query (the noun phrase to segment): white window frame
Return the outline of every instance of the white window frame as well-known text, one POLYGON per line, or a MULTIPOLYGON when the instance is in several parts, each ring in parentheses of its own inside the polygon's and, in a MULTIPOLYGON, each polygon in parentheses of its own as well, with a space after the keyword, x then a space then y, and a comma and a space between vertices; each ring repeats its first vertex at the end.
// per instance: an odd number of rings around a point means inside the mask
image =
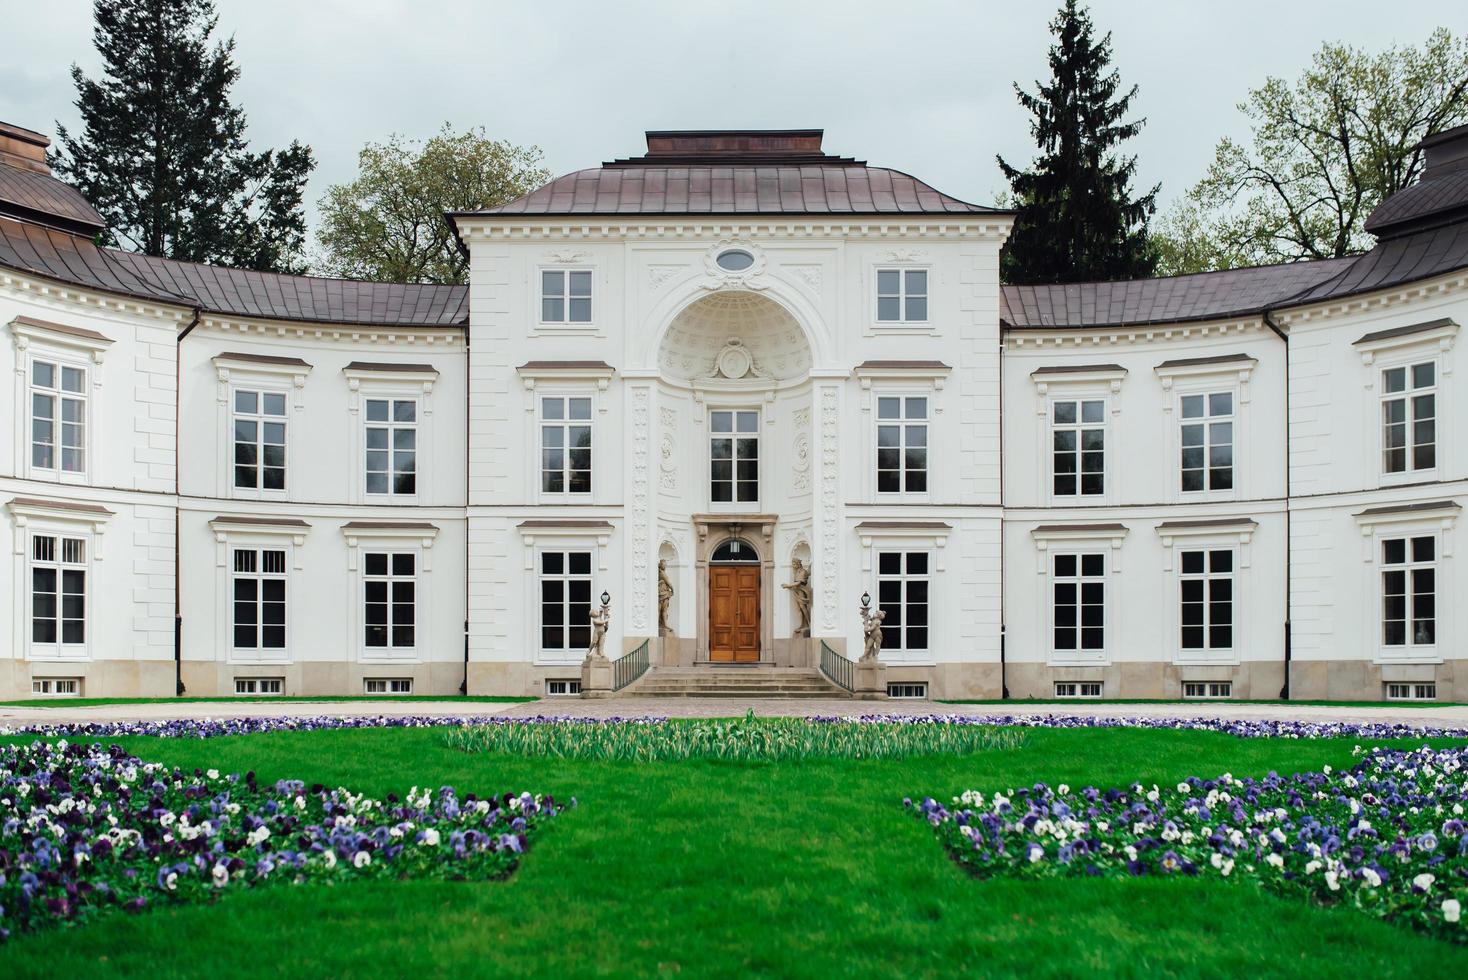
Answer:
POLYGON ((434 609, 433 548, 440 529, 428 522, 349 522, 341 527, 347 550, 347 570, 352 586, 353 601, 349 605, 345 630, 359 662, 373 665, 416 664, 425 660, 424 651, 429 650, 434 609), (414 561, 414 642, 412 646, 369 646, 367 642, 366 604, 367 581, 379 579, 367 573, 367 554, 411 554, 414 561))
POLYGON ((1437 701, 1437 686, 1436 681, 1388 681, 1383 683, 1383 699, 1389 701, 1437 701))
POLYGON ((363 682, 363 694, 377 696, 406 696, 414 694, 414 679, 410 677, 364 677, 363 682))
POLYGON ((1030 530, 1037 550, 1035 607, 1039 612, 1036 642, 1037 648, 1045 651, 1048 665, 1054 667, 1091 667, 1109 665, 1113 640, 1123 635, 1124 604, 1118 590, 1112 584, 1127 581, 1122 575, 1123 543, 1130 530, 1122 525, 1091 526, 1077 525, 1073 527, 1041 525, 1030 530), (1105 595, 1103 607, 1103 649, 1087 651, 1079 647, 1074 651, 1056 650, 1054 642, 1055 621, 1054 608, 1054 555, 1098 554, 1105 555, 1105 595))
POLYGON ((275 697, 284 695, 284 677, 279 677, 235 676, 234 681, 234 696, 255 697, 275 697))
MULTIPOLYGON (((1455 503, 1445 502, 1440 506, 1413 512, 1358 513, 1354 516, 1362 534, 1362 544, 1361 629, 1367 649, 1376 664, 1435 664, 1443 662, 1443 651, 1456 650, 1456 609, 1452 598, 1455 594, 1454 531, 1459 509, 1455 503), (1406 569, 1411 567, 1410 538, 1431 536, 1435 539, 1433 565, 1435 572, 1434 644, 1387 645, 1384 641, 1384 616, 1385 612, 1383 542, 1390 539, 1408 539, 1409 564, 1392 567, 1406 569)), ((1409 628, 1411 608, 1408 602, 1409 628)))
POLYGON ((1225 700, 1232 699, 1232 680, 1183 680, 1182 685, 1182 699, 1187 700, 1225 700))
POLYGON ((1129 370, 1118 365, 1067 365, 1062 363, 1042 365, 1031 372, 1030 377, 1036 389, 1035 411, 1036 419, 1036 459, 1044 461, 1038 470, 1038 499, 1053 506, 1093 506, 1115 503, 1119 478, 1113 461, 1124 458, 1122 447, 1126 427, 1111 422, 1122 410, 1121 389, 1129 370), (1054 403, 1059 402, 1080 402, 1101 400, 1104 404, 1103 429, 1103 492, 1098 495, 1063 495, 1054 493, 1054 403))
POLYGON ((278 525, 222 516, 208 522, 215 536, 217 588, 216 597, 217 649, 225 651, 228 663, 239 666, 278 665, 292 662, 296 641, 296 625, 300 604, 299 582, 303 579, 305 544, 311 526, 295 519, 282 519, 278 525), (285 648, 236 648, 234 644, 234 553, 236 549, 285 550, 285 648))
POLYGON ((363 452, 360 459, 362 468, 364 496, 369 500, 411 503, 416 501, 420 495, 419 484, 423 470, 421 463, 423 455, 422 405, 415 395, 370 394, 362 398, 363 452), (397 447, 398 432, 413 432, 413 491, 399 492, 396 488, 400 452, 408 452, 397 447), (371 469, 369 453, 386 451, 387 457, 387 470, 383 471, 371 469), (385 472, 387 483, 386 491, 373 491, 370 486, 371 474, 385 472), (375 430, 385 431, 387 435, 387 446, 385 450, 373 448, 371 434, 375 430), (374 403, 386 403, 388 417, 385 421, 371 419, 374 403), (399 404, 410 404, 413 408, 413 419, 408 421, 396 419, 399 404))
POLYGON ((1162 522, 1154 529, 1161 543, 1162 571, 1171 591, 1160 615, 1175 665, 1238 666, 1242 661, 1242 653, 1247 648, 1251 634, 1254 577, 1249 571, 1252 565, 1253 539, 1260 526, 1251 518, 1218 518, 1193 521, 1162 522), (1182 647, 1181 585, 1183 552, 1233 550, 1232 647, 1228 649, 1186 649, 1182 647))
POLYGON ((1105 547, 1072 547, 1048 549, 1049 567, 1049 629, 1046 646, 1051 663, 1094 663, 1106 661, 1111 644, 1109 556, 1105 547), (1086 647, 1084 632, 1084 586, 1099 582, 1102 589, 1101 616, 1102 644, 1098 647, 1086 647), (1056 613, 1059 607, 1056 597, 1057 586, 1069 582, 1076 587, 1074 626, 1060 626, 1056 613), (1075 630, 1075 647, 1059 647, 1056 642, 1056 632, 1062 628, 1075 630), (1086 557, 1099 558, 1100 575, 1085 573, 1086 557), (1061 576, 1058 566, 1060 561, 1074 559, 1074 574, 1061 576))
POLYGON ((1378 555, 1378 584, 1376 596, 1379 612, 1380 631, 1378 641, 1384 651, 1408 657, 1418 657, 1435 653, 1438 643, 1438 625, 1441 608, 1441 585, 1439 565, 1441 543, 1435 532, 1424 531, 1399 535, 1387 533, 1379 534, 1377 543, 1382 552, 1378 555), (1388 622, 1386 606, 1388 596, 1386 578, 1390 574, 1400 574, 1403 579, 1402 601, 1403 605, 1403 643, 1389 643, 1385 635, 1388 622), (1418 593, 1414 589, 1416 573, 1430 570, 1432 576, 1431 617, 1418 616, 1418 593), (1415 624, 1421 621, 1430 621, 1433 638, 1429 643, 1415 640, 1415 624), (1403 557, 1401 562, 1387 563, 1385 552, 1388 544, 1401 542, 1403 557), (1422 558, 1417 555, 1419 542, 1430 542, 1431 557, 1422 558))
POLYGON ((879 264, 873 267, 871 295, 871 320, 877 329, 928 328, 933 321, 932 310, 934 275, 931 265, 895 262, 879 264), (895 297, 898 301, 898 318, 884 320, 881 316, 881 299, 895 297), (896 272, 898 276, 898 292, 882 292, 882 273, 896 272), (924 292, 920 293, 909 291, 908 273, 923 273, 924 292), (921 296, 923 300, 923 315, 919 317, 909 317, 908 304, 910 299, 921 296))
POLYGON ((423 591, 419 579, 419 555, 417 547, 395 548, 388 544, 374 543, 362 549, 362 587, 358 595, 363 635, 362 660, 398 659, 405 658, 416 659, 420 644, 419 599, 423 591), (369 605, 385 605, 387 620, 385 625, 387 642, 373 645, 367 613, 369 605), (397 586, 405 583, 412 587, 411 624, 398 622, 397 586), (387 592, 383 603, 371 602, 367 593, 373 584, 382 584, 387 592), (407 625, 412 629, 412 643, 397 644, 397 628, 407 625), (372 568, 375 554, 385 557, 384 571, 377 573, 372 568), (411 561, 411 572, 406 575, 399 571, 399 557, 411 561))
MULTIPOLYGON (((534 600, 534 617, 529 620, 534 630, 534 646, 541 662, 556 663, 578 663, 584 659, 588 647, 579 647, 571 643, 571 630, 575 628, 569 621, 570 583, 574 580, 588 581, 589 594, 588 615, 599 606, 597 547, 565 538, 564 540, 537 546, 534 550, 534 572, 531 577, 534 600), (546 647, 544 643, 544 631, 547 627, 543 617, 544 602, 542 584, 548 577, 544 570, 544 556, 551 553, 562 554, 562 571, 548 576, 563 583, 561 604, 563 613, 563 623, 559 626, 567 646, 558 648, 546 647), (570 572, 569 555, 583 553, 589 556, 588 571, 584 574, 570 572)), ((604 651, 612 651, 609 638, 604 643, 604 651)), ((588 641, 592 629, 587 625, 588 641)))
POLYGON ((1110 397, 1103 395, 1090 395, 1079 392, 1063 392, 1050 395, 1046 406, 1048 471, 1049 475, 1048 496, 1054 502, 1081 505, 1107 501, 1110 493, 1110 424, 1110 397), (1098 493, 1083 493, 1083 432, 1097 430, 1102 433, 1102 490, 1098 493), (1059 475, 1056 465, 1057 451, 1054 444, 1056 432, 1074 432, 1076 443, 1074 454, 1077 467, 1073 474, 1076 482, 1076 492, 1068 494, 1059 492, 1055 485, 1059 475), (1076 422, 1062 423, 1056 420, 1059 404, 1073 404, 1076 408, 1076 422), (1101 408, 1100 422, 1082 422, 1084 406, 1088 403, 1099 404, 1101 408))
POLYGON ((93 331, 42 321, 26 316, 16 316, 8 323, 16 346, 16 381, 14 411, 15 467, 12 472, 33 480, 72 485, 84 485, 99 482, 99 469, 96 449, 101 444, 97 427, 103 383, 103 362, 113 340, 93 331), (32 466, 32 432, 31 383, 34 359, 85 370, 84 417, 85 460, 81 472, 62 471, 59 466, 59 416, 57 422, 58 467, 50 469, 32 466))
POLYGON ((98 626, 96 596, 103 594, 99 579, 104 553, 105 530, 113 514, 99 505, 64 505, 37 499, 16 497, 7 504, 14 522, 13 545, 13 616, 15 648, 28 660, 48 662, 76 662, 90 659, 94 634, 98 626), (31 567, 35 535, 82 539, 84 543, 86 579, 85 641, 80 644, 55 644, 33 645, 33 625, 31 619, 33 604, 31 567))
POLYGON ((32 697, 53 698, 78 698, 82 696, 84 677, 32 676, 32 697))
POLYGON ((874 548, 872 575, 872 611, 882 608, 881 587, 884 582, 897 582, 902 592, 901 602, 903 615, 900 622, 894 625, 889 619, 883 624, 884 641, 880 659, 897 662, 933 659, 935 646, 934 608, 936 563, 933 549, 917 543, 889 541, 874 548), (922 603, 926 618, 925 624, 916 628, 908 623, 909 615, 908 586, 914 582, 926 585, 926 601, 922 603), (901 569, 895 574, 881 572, 882 557, 889 554, 900 555, 901 569), (909 629, 925 628, 925 645, 920 647, 909 646, 909 629), (913 573, 908 570, 910 555, 922 555, 925 560, 925 571, 913 573), (886 646, 886 638, 892 629, 899 629, 901 642, 895 646, 886 646))
POLYGON ((707 436, 704 442, 704 467, 705 477, 704 490, 710 512, 757 512, 765 495, 766 463, 763 456, 766 420, 761 406, 732 404, 708 407, 705 421, 707 436), (738 475, 738 440, 751 438, 751 434, 738 432, 740 414, 753 415, 756 427, 752 435, 755 445, 756 478, 755 483, 755 500, 738 501, 739 480, 738 475), (731 441, 731 501, 718 501, 714 499, 713 446, 716 439, 727 439, 731 441), (731 416, 731 432, 716 432, 714 428, 714 416, 728 412, 731 416))
POLYGON ((1104 682, 1100 681, 1068 680, 1062 680, 1053 682, 1053 695, 1056 700, 1099 700, 1104 698, 1104 682))
POLYGON ((1376 427, 1378 446, 1377 469, 1382 486, 1435 480, 1441 465, 1441 454, 1446 447, 1443 437, 1443 396, 1445 392, 1442 382, 1442 358, 1429 354, 1405 352, 1375 363, 1378 401, 1376 427), (1424 394, 1433 396, 1433 463, 1432 467, 1414 468, 1414 444, 1412 440, 1415 423, 1413 412, 1415 398, 1424 394), (1394 401, 1404 402, 1405 422, 1405 469, 1398 471, 1387 470, 1386 462, 1387 442, 1385 413, 1388 404, 1394 401), (1434 383, 1420 390, 1411 386, 1414 368, 1420 365, 1432 365, 1434 383), (1406 387, 1400 392, 1387 392, 1386 373, 1401 369, 1404 373, 1406 387))
POLYGON ((536 315, 535 320, 541 327, 580 330, 595 329, 597 298, 596 276, 594 267, 579 265, 541 266, 536 269, 534 290, 536 315), (586 320, 571 320, 571 305, 572 299, 587 299, 588 315, 586 320), (571 282, 573 274, 584 274, 588 277, 586 297, 572 294, 571 282), (561 291, 556 297, 546 291, 546 278, 547 274, 561 274, 561 291), (547 318, 545 301, 557 297, 561 303, 561 319, 547 318))
POLYGON ((292 423, 292 389, 286 385, 268 381, 242 380, 229 386, 228 425, 226 433, 228 466, 226 477, 231 497, 240 499, 285 500, 292 489, 291 445, 294 427, 292 423), (241 487, 236 482, 236 424, 241 418, 257 424, 256 443, 256 487, 241 487), (264 426, 268 421, 279 422, 284 428, 284 447, 285 463, 283 477, 284 486, 278 489, 264 487, 264 426), (284 404, 284 414, 279 416, 265 414, 263 401, 266 394, 280 396, 284 404), (257 401, 257 412, 241 414, 237 408, 238 398, 241 393, 255 394, 257 401))
POLYGON ((583 387, 538 387, 534 393, 536 422, 533 443, 533 467, 536 495, 544 501, 589 502, 594 500, 598 489, 597 468, 598 435, 596 422, 597 410, 597 397, 593 390, 583 387), (568 444, 571 427, 581 422, 588 428, 590 437, 590 455, 589 484, 587 490, 573 492, 570 488, 570 448, 568 444), (560 428, 562 435, 562 464, 561 468, 563 491, 545 490, 545 458, 544 433, 549 428, 560 428), (573 399, 584 399, 588 404, 588 417, 583 420, 574 420, 564 417, 570 413, 570 404, 573 399), (563 419, 547 419, 544 404, 549 399, 559 400, 562 404, 563 419))
POLYGON ((1177 615, 1178 633, 1176 640, 1180 658, 1232 657, 1239 648, 1238 619, 1239 555, 1236 548, 1228 544, 1209 545, 1194 542, 1177 546, 1177 615), (1189 628, 1182 614, 1185 601, 1183 596, 1184 582, 1198 581, 1203 583, 1203 624, 1203 646, 1191 647, 1185 645, 1183 630, 1189 628), (1213 621, 1213 582, 1225 580, 1229 582, 1229 623, 1230 641, 1227 646, 1214 646, 1213 641, 1213 628, 1220 625, 1213 621), (1203 571, 1191 572, 1186 569, 1186 555, 1200 552, 1203 556, 1203 571), (1229 555, 1229 568, 1227 572, 1217 572, 1212 569, 1214 553, 1225 553, 1229 555))
POLYGON ((1364 476, 1373 475, 1380 485, 1389 486, 1434 481, 1439 473, 1453 473, 1453 440, 1445 431, 1444 422, 1455 418, 1453 393, 1456 386, 1451 381, 1455 357, 1454 350, 1460 327, 1450 319, 1445 318, 1425 323, 1396 326, 1363 337, 1352 344, 1361 359, 1363 384, 1369 396, 1361 401, 1363 431, 1374 432, 1375 461, 1368 460, 1364 476), (1435 361, 1435 468, 1388 473, 1385 468, 1385 429, 1382 415, 1384 398, 1383 370, 1428 361, 1435 361))
MULTIPOLYGON (((1251 451, 1252 379, 1258 363, 1254 357, 1224 355, 1228 360, 1162 365, 1153 369, 1163 387, 1164 397, 1162 406, 1166 424, 1163 443, 1168 453, 1162 471, 1165 482, 1163 500, 1170 502, 1231 501, 1249 498, 1252 471, 1248 456, 1251 451), (1198 420, 1182 419, 1182 399, 1187 396, 1204 395, 1206 410, 1208 394, 1230 393, 1232 400, 1232 486, 1227 489, 1209 489, 1206 469, 1203 490, 1186 491, 1182 489, 1182 430, 1184 425, 1198 424, 1198 420)), ((1208 463, 1206 428, 1209 416, 1202 418, 1205 427, 1205 464, 1208 463)))
POLYGON ((278 661, 286 658, 289 645, 289 626, 292 610, 289 593, 289 579, 290 559, 289 550, 277 542, 263 544, 236 542, 230 546, 229 582, 230 604, 229 627, 231 657, 241 661, 278 661), (265 645, 265 583, 279 581, 283 616, 280 645, 265 645), (241 646, 238 641, 238 631, 242 625, 238 618, 239 599, 237 584, 246 580, 255 582, 253 605, 255 613, 254 627, 255 643, 251 646, 241 646), (267 555, 280 555, 279 569, 267 568, 267 555), (245 555, 252 556, 249 569, 242 569, 240 565, 245 555))
POLYGON ((220 435, 217 472, 222 484, 217 496, 227 499, 285 501, 296 499, 293 475, 297 473, 298 418, 303 408, 301 394, 312 366, 302 363, 272 364, 223 353, 212 358, 218 379, 218 431, 220 435), (284 394, 286 411, 285 489, 279 490, 253 489, 235 486, 234 439, 235 394, 237 390, 284 394))
POLYGON ((930 496, 933 470, 932 442, 934 403, 932 390, 883 388, 872 391, 873 461, 873 483, 875 496, 879 499, 899 499, 925 502, 930 496), (881 468, 881 428, 894 426, 899 429, 898 468, 894 471, 881 468), (920 491, 908 489, 907 452, 908 448, 921 448, 924 454, 923 487, 920 491), (882 403, 885 399, 898 401, 899 417, 895 419, 882 419, 882 403), (897 490, 882 490, 881 485, 882 472, 897 472, 899 485, 897 490), (908 430, 921 426, 923 433, 923 445, 919 447, 908 447, 908 430), (908 419, 909 402, 920 399, 924 404, 924 415, 919 419, 908 419))
POLYGON ((25 580, 26 612, 23 622, 28 658, 35 661, 84 661, 88 659, 93 630, 96 585, 93 571, 90 535, 74 527, 39 526, 30 528, 29 533, 20 535, 26 540, 25 580), (52 643, 35 640, 34 604, 35 600, 34 571, 39 568, 55 571, 54 598, 56 639, 52 643), (83 575, 83 608, 81 620, 83 639, 79 642, 67 642, 64 638, 64 573, 68 570, 81 571, 83 575), (49 541, 48 558, 37 557, 41 539, 49 541))
POLYGON ((581 682, 579 678, 546 678, 545 683, 545 696, 550 697, 578 697, 581 693, 581 682))
POLYGON ((29 425, 27 433, 28 476, 59 483, 84 484, 89 481, 93 443, 91 399, 90 394, 92 365, 79 358, 36 351, 29 360, 27 375, 27 404, 29 425), (81 450, 82 465, 75 469, 64 469, 64 427, 68 424, 63 419, 65 402, 80 402, 81 450), (38 396, 51 401, 51 435, 52 467, 35 463, 35 428, 37 420, 34 406, 38 396), (80 371, 82 375, 81 390, 68 390, 63 387, 63 379, 67 370, 80 371), (38 386, 35 375, 38 366, 44 364, 53 370, 53 384, 49 387, 38 386))
POLYGON ((1174 459, 1177 492, 1183 500, 1207 498, 1233 498, 1237 493, 1237 478, 1239 447, 1238 393, 1232 386, 1204 387, 1194 391, 1180 391, 1176 397, 1178 452, 1174 459), (1198 468, 1184 466, 1183 452, 1193 447, 1184 442, 1184 429, 1203 428, 1202 488, 1189 490, 1185 485, 1186 474, 1198 468), (1215 446, 1213 439, 1214 427, 1227 424, 1228 428, 1229 465, 1225 467, 1213 465, 1212 451, 1215 446), (1191 399, 1201 399, 1204 410, 1203 416, 1189 417, 1185 415, 1184 403, 1191 399), (1224 469, 1229 471, 1229 486, 1220 488, 1212 486, 1215 471, 1224 469), (1213 410, 1215 399, 1228 396, 1228 414, 1214 414, 1213 410))
POLYGON ((342 370, 349 389, 349 410, 355 419, 351 438, 352 462, 350 466, 352 499, 358 503, 414 504, 433 501, 433 468, 431 464, 434 410, 433 394, 439 374, 427 364, 408 370, 394 364, 352 364, 342 370), (416 467, 415 490, 414 494, 386 493, 368 493, 366 481, 368 428, 382 427, 382 423, 369 422, 366 403, 370 401, 416 401, 416 467))

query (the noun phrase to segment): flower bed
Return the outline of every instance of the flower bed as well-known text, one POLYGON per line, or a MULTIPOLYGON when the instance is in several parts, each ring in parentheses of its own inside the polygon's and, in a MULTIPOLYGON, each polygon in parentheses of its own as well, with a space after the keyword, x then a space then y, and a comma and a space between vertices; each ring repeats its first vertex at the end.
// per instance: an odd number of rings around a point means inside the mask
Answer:
MULTIPOLYGON (((924 725, 1069 729, 1122 728, 1215 732, 1245 738, 1347 738, 1371 740, 1402 738, 1468 738, 1468 729, 1371 722, 1306 722, 1283 720, 1233 720, 1214 718, 1103 717, 1056 715, 869 714, 860 716, 815 716, 808 721, 833 724, 924 725)), ((110 738, 128 736, 203 738, 299 731, 348 730, 371 728, 425 728, 475 726, 584 725, 588 726, 662 723, 668 719, 655 717, 607 718, 542 716, 524 717, 474 716, 321 716, 305 717, 260 717, 24 725, 17 728, 0 727, 0 736, 22 734, 49 737, 110 738)))
POLYGON ((617 721, 605 723, 566 722, 530 724, 498 723, 467 725, 449 730, 443 738, 446 745, 468 752, 493 752, 525 757, 545 757, 646 762, 699 759, 742 761, 794 761, 817 758, 856 759, 898 759, 939 754, 964 755, 980 752, 1015 749, 1024 745, 1023 731, 968 724, 881 722, 812 721, 802 718, 756 718, 751 710, 743 719, 702 721, 617 721))
POLYGON ((904 804, 930 823, 955 859, 981 877, 1151 876, 1168 875, 1250 879, 1280 891, 1308 893, 1323 902, 1353 905, 1375 916, 1407 922, 1458 942, 1468 942, 1468 923, 1460 918, 1468 899, 1468 840, 1464 811, 1468 804, 1468 748, 1423 749, 1408 751, 1374 748, 1349 772, 1321 771, 1253 779, 1192 777, 1174 787, 1099 791, 1042 784, 1001 793, 964 792, 947 807, 930 798, 904 804))
POLYGON ((411 790, 404 799, 376 800, 344 790, 286 780, 259 785, 253 773, 222 775, 215 770, 187 772, 138 759, 117 746, 39 742, 0 746, 0 937, 60 921, 83 920, 111 909, 140 910, 157 903, 200 901, 243 887, 367 878, 491 879, 511 872, 539 822, 562 810, 552 798, 510 794, 489 798, 459 795, 451 788, 411 790))

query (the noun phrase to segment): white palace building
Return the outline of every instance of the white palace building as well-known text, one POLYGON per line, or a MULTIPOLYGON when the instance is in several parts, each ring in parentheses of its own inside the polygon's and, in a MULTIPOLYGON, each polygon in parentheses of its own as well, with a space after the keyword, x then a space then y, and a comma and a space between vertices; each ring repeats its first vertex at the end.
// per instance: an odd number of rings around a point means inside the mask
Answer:
POLYGON ((44 135, 0 125, 0 402, 9 407, 0 435, 0 695, 577 694, 603 592, 608 597, 604 652, 628 693, 769 690, 969 699, 1030 698, 1468 699, 1468 583, 1456 538, 1468 486, 1468 391, 1454 361, 1468 309, 1468 126, 1428 139, 1426 173, 1370 216, 1376 246, 1362 256, 1158 279, 1051 286, 1001 285, 998 261, 1014 214, 958 201, 906 174, 824 152, 820 130, 647 133, 647 154, 572 173, 502 207, 451 216, 470 263, 469 286, 383 284, 266 274, 152 258, 95 245, 100 215, 46 168, 44 135), (882 612, 880 655, 864 663, 863 594, 882 612))

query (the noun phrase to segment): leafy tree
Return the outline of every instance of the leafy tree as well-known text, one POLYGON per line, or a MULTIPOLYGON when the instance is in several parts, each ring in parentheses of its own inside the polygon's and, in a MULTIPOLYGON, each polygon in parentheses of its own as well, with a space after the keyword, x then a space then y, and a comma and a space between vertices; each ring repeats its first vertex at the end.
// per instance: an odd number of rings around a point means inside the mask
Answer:
POLYGON ((230 101, 229 90, 238 78, 233 39, 211 45, 209 39, 217 23, 212 0, 94 0, 94 44, 105 62, 102 76, 94 81, 72 65, 83 129, 77 137, 58 124, 59 151, 52 156, 52 169, 78 187, 107 221, 106 241, 148 254, 201 262, 217 262, 264 270, 292 271, 299 267, 305 241, 304 186, 315 164, 310 149, 294 141, 283 151, 250 152, 245 139, 246 115, 230 101))
POLYGON ((1271 77, 1238 107, 1251 120, 1252 138, 1248 147, 1228 137, 1220 141, 1204 178, 1158 222, 1161 267, 1176 272, 1342 256, 1370 247, 1371 237, 1362 230, 1363 221, 1381 201, 1417 180, 1425 161, 1416 146, 1424 137, 1468 120, 1468 43, 1439 28, 1421 48, 1393 47, 1374 55, 1348 46, 1326 43, 1294 83, 1271 77))
POLYGON ((508 202, 547 182, 550 174, 539 165, 542 155, 538 147, 523 147, 490 139, 482 128, 456 134, 446 122, 438 134, 422 143, 394 135, 384 144, 369 144, 359 153, 359 174, 352 182, 331 186, 320 202, 321 226, 318 236, 325 254, 318 264, 330 274, 380 281, 460 283, 466 280, 467 257, 461 252, 444 212, 476 210, 508 202))
POLYGON ((1018 101, 1033 117, 1030 129, 1040 152, 1029 170, 1018 170, 999 157, 999 166, 1010 184, 1019 212, 1004 255, 1003 272, 1007 282, 1048 283, 1151 275, 1155 263, 1145 227, 1154 210, 1157 188, 1134 198, 1130 187, 1136 168, 1135 157, 1118 157, 1116 147, 1139 132, 1145 119, 1125 120, 1137 91, 1135 86, 1119 96, 1120 74, 1111 68, 1110 33, 1096 41, 1090 15, 1073 0, 1067 0, 1050 27, 1057 40, 1048 51, 1052 78, 1032 95, 1015 84, 1018 101))

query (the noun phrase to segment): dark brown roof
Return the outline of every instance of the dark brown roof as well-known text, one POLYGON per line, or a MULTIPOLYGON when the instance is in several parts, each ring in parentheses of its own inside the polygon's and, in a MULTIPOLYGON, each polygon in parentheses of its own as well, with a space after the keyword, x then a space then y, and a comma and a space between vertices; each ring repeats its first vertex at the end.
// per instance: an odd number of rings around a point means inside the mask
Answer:
POLYGON ((1444 327, 1456 326, 1455 321, 1445 317, 1422 323, 1409 325, 1369 332, 1352 343, 1358 345, 1403 336, 1426 332, 1444 327))
POLYGON ((1157 531, 1209 528, 1219 528, 1249 526, 1257 526, 1257 521, 1247 517, 1239 518, 1201 519, 1166 521, 1157 525, 1157 531))
POLYGON ((417 531, 438 530, 437 526, 428 522, 398 521, 352 521, 342 525, 342 530, 413 530, 417 531))
POLYGON ((864 530, 930 530, 935 531, 951 529, 951 525, 942 521, 864 521, 857 524, 855 529, 859 531, 864 530))
POLYGON ((1461 125, 1428 137, 1417 144, 1424 154, 1424 169, 1420 179, 1382 202, 1365 221, 1364 229, 1381 238, 1387 238, 1448 222, 1468 218, 1468 125, 1461 125))
POLYGON ((268 527, 310 528, 309 524, 303 520, 295 518, 287 518, 219 515, 212 519, 210 523, 219 523, 268 527))
POLYGON ((84 328, 39 319, 24 315, 18 315, 13 318, 11 322, 38 328, 49 331, 111 344, 113 340, 100 332, 84 328))
POLYGON ((1118 364, 1111 363, 1103 364, 1057 365, 1049 365, 1040 367, 1031 372, 1031 375, 1080 373, 1095 372, 1113 372, 1128 373, 1128 369, 1118 364))
POLYGON ((385 283, 266 273, 159 258, 135 253, 108 250, 117 261, 163 289, 190 297, 207 312, 269 319, 378 326, 452 326, 467 323, 468 288, 458 285, 385 283))
POLYGON ((276 365, 311 368, 312 365, 300 358, 283 356, 227 351, 223 351, 214 357, 219 358, 276 365))
POLYGON ((1162 362, 1155 367, 1159 369, 1219 364, 1256 360, 1251 355, 1244 353, 1231 353, 1233 354, 1218 355, 1173 359, 1162 362))
POLYGON ((89 237, 103 230, 105 223, 100 215, 76 189, 44 172, 16 166, 0 165, 0 213, 13 217, 89 237))
POLYGON ((1457 223, 1383 239, 1370 251, 1356 258, 1337 275, 1313 288, 1292 298, 1292 302, 1297 305, 1340 298, 1366 292, 1395 287, 1468 267, 1468 220, 1457 223))
POLYGON ((26 507, 49 508, 103 516, 111 516, 113 512, 100 505, 17 496, 11 499, 10 504, 26 507))
POLYGON ((1368 508, 1355 514, 1356 517, 1369 516, 1382 516, 1442 510, 1461 510, 1461 505, 1451 500, 1436 501, 1394 505, 1387 505, 1368 508))
POLYGON ((531 360, 517 367, 517 371, 581 370, 615 371, 607 362, 600 360, 531 360))
POLYGON ((543 520, 525 520, 516 526, 520 529, 530 530, 537 529, 599 529, 610 530, 613 526, 605 520, 575 519, 545 519, 543 520))
POLYGON ((136 298, 188 307, 196 306, 193 298, 169 292, 115 260, 113 250, 99 249, 91 239, 38 225, 0 217, 0 265, 62 282, 136 298))
POLYGON ((1031 529, 1031 533, 1037 532, 1046 533, 1085 532, 1111 532, 1128 530, 1127 525, 1120 523, 1088 523, 1084 524, 1057 524, 1039 525, 1031 529))
POLYGON ((893 359, 883 360, 867 360, 857 365, 855 370, 915 370, 950 371, 952 367, 939 360, 897 360, 893 359))
POLYGON ((345 365, 344 371, 380 372, 385 373, 438 373, 436 369, 430 364, 353 361, 345 365))
POLYGON ((1058 285, 1003 285, 1002 290, 1001 319, 1007 329, 1141 326, 1254 314, 1342 272, 1356 260, 1345 258, 1226 270, 1171 277, 1124 281, 1079 283, 1058 285))

